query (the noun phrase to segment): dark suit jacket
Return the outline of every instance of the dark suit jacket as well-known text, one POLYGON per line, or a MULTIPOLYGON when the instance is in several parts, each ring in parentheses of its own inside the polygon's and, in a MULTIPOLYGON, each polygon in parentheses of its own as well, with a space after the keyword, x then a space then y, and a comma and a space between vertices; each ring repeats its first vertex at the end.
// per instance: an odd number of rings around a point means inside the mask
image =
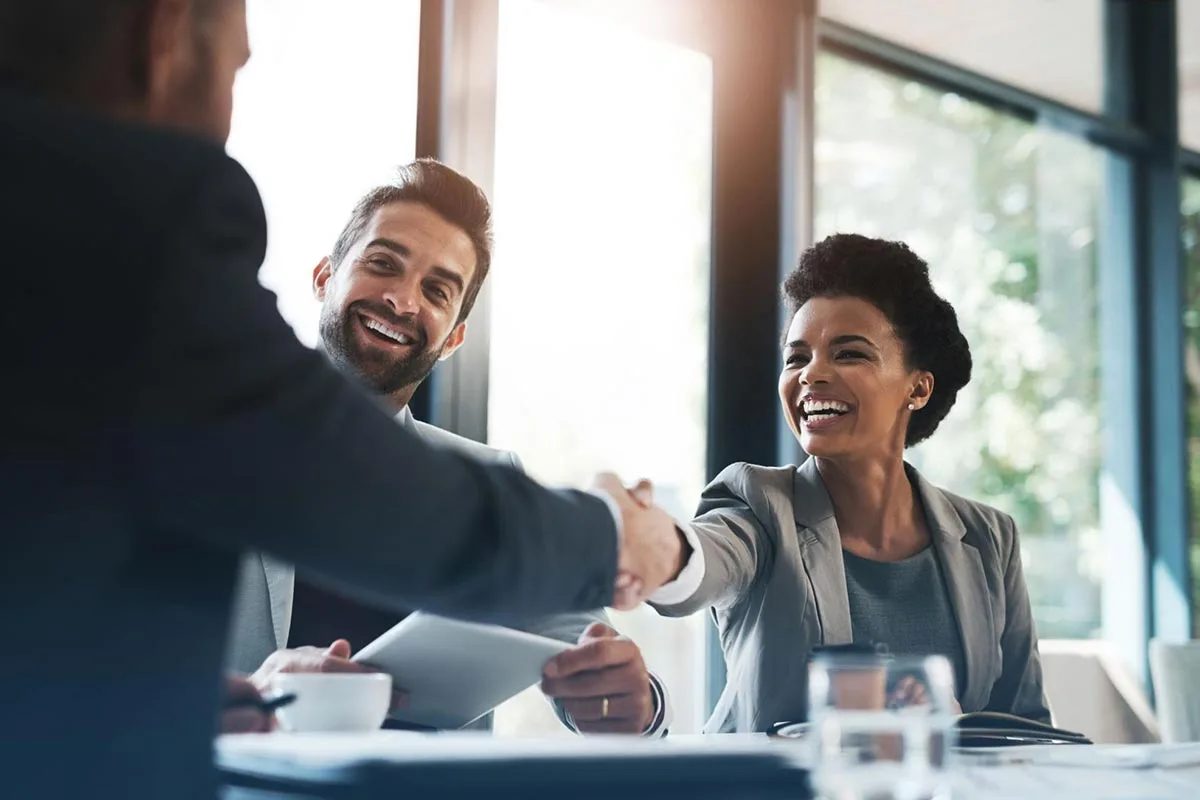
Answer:
MULTIPOLYGON (((610 601, 616 562, 616 526, 606 503, 586 493, 549 493, 518 471, 423 445, 295 338, 256 279, 265 246, 264 213, 252 180, 220 148, 179 135, 102 121, 54 107, 11 88, 0 88, 0 248, 4 261, 4 412, 0 421, 0 792, 11 797, 213 797, 211 752, 231 597, 241 551, 252 548, 294 562, 300 571, 376 604, 462 615, 553 613, 602 607, 610 601)), ((297 190, 303 190, 303 165, 297 165, 297 190)))
MULTIPOLYGON (((705 489, 693 527, 702 545, 705 569, 701 585, 691 597, 677 605, 657 607, 666 616, 683 616, 711 607, 718 625, 728 673, 727 684, 706 727, 707 731, 765 731, 775 722, 801 719, 806 708, 807 658, 814 646, 851 643, 852 631, 840 536, 833 507, 813 458, 798 467, 771 468, 740 463, 728 467, 705 489)), ((934 487, 909 466, 908 473, 920 497, 932 535, 932 545, 940 559, 966 658, 966 683, 956 693, 964 712, 999 711, 1049 723, 1050 716, 1044 696, 1036 633, 1023 574, 1017 529, 1007 514, 934 487)))
MULTIPOLYGON (((292 631, 295 574, 292 565, 251 551, 245 555, 234 595, 234 605, 226 665, 235 672, 252 673, 275 651, 286 647, 294 638, 292 631)), ((453 449, 485 462, 507 463, 518 469, 523 468, 514 452, 496 449, 414 419, 407 406, 394 418, 426 442, 436 446, 453 449)), ((611 626, 612 622, 602 608, 595 610, 511 620, 510 624, 519 629, 574 644, 591 623, 600 622, 611 626)), ((494 714, 489 713, 465 727, 473 730, 492 731, 494 714)), ((572 727, 561 704, 553 702, 555 712, 565 725, 572 727)), ((352 644, 357 650, 370 642, 351 639, 352 644)), ((656 697, 664 696, 660 688, 654 687, 656 697)), ((398 622, 404 614, 396 614, 393 621, 398 622)), ((300 641, 300 645, 324 643, 300 641)))

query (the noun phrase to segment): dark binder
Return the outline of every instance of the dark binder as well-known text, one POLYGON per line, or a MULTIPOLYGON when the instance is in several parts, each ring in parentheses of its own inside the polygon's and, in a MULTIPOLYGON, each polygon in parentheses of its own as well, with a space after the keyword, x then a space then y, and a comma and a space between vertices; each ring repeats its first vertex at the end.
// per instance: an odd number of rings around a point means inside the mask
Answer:
MULTIPOLYGON (((1075 744, 1088 745, 1093 743, 1083 734, 1062 729, 1013 715, 996 712, 975 712, 959 716, 955 725, 958 737, 957 746, 961 748, 982 748, 1054 744, 1075 744)), ((801 739, 807 735, 809 728, 806 724, 786 721, 774 724, 767 732, 770 737, 801 739)))
POLYGON ((1056 728, 1050 725, 999 712, 977 712, 962 715, 956 723, 960 747, 1001 747, 1040 744, 1093 744, 1084 734, 1056 728))

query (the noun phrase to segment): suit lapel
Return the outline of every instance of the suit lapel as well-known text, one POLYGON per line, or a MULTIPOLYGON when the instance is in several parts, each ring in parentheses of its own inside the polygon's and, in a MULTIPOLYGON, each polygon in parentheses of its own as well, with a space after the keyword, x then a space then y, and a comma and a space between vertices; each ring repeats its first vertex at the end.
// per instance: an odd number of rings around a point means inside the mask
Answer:
POLYGON ((295 576, 294 569, 288 564, 266 555, 261 555, 265 575, 276 648, 281 649, 286 648, 290 629, 295 576))
POLYGON ((831 500, 821 479, 814 459, 809 458, 796 471, 793 506, 804 569, 813 588, 816 609, 821 629, 821 644, 828 645, 850 643, 853 638, 840 537, 831 500))
POLYGON ((947 591, 956 618, 965 660, 965 687, 959 687, 958 695, 963 708, 982 708, 987 702, 995 670, 998 664, 997 639, 993 614, 987 598, 987 580, 978 548, 963 540, 966 532, 961 518, 941 491, 924 480, 916 471, 909 468, 910 477, 915 479, 942 568, 947 591))

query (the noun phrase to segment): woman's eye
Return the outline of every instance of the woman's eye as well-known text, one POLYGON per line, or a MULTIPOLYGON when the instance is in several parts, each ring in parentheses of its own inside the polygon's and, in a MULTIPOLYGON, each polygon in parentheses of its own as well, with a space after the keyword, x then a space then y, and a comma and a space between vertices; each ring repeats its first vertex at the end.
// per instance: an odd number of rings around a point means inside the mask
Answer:
POLYGON ((862 352, 851 350, 846 351, 842 351, 839 355, 840 358, 857 359, 862 359, 866 357, 862 352))

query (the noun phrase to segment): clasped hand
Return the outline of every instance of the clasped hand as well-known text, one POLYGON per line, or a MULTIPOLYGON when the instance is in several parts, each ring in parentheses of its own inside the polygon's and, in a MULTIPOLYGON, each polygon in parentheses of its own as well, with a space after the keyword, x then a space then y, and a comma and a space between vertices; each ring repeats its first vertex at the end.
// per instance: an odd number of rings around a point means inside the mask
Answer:
POLYGON ((600 473, 594 483, 594 489, 605 492, 612 498, 620 512, 622 520, 622 532, 613 607, 622 610, 631 610, 649 598, 655 590, 676 578, 686 562, 690 551, 685 538, 672 518, 662 509, 654 504, 652 487, 649 481, 642 480, 630 490, 613 473, 600 473))

